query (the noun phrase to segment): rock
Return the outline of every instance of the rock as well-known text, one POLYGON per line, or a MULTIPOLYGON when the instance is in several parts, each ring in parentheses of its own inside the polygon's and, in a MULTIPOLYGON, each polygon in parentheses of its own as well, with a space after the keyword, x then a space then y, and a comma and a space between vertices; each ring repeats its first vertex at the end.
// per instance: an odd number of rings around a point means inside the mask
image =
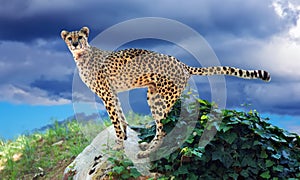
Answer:
MULTIPOLYGON (((85 148, 65 170, 63 179, 67 179, 72 177, 76 180, 91 179, 103 179, 113 166, 107 159, 109 158, 109 155, 106 153, 108 149, 112 149, 114 147, 116 138, 113 126, 110 126, 98 134, 91 144, 85 148)), ((133 162, 136 169, 144 176, 150 176, 153 174, 149 172, 150 162, 148 158, 141 159, 137 159, 137 154, 140 150, 138 144, 139 138, 137 137, 137 133, 128 127, 127 129, 128 137, 126 141, 124 141, 125 155, 133 162)))
POLYGON ((65 141, 61 140, 57 142, 52 144, 52 146, 59 146, 63 144, 64 142, 65 141))

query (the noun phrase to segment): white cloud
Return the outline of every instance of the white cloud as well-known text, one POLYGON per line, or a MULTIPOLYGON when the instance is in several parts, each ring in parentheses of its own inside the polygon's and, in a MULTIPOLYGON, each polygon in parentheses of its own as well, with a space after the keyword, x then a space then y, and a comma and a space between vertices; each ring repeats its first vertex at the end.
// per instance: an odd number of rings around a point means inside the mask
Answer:
POLYGON ((270 41, 266 42, 262 42, 259 48, 255 51, 249 52, 250 57, 254 60, 250 64, 257 63, 267 70, 270 71, 271 75, 278 77, 287 81, 300 81, 300 52, 299 54, 300 44, 296 41, 292 41, 289 37, 285 36, 276 36, 278 37, 273 37, 270 41))
POLYGON ((282 8, 279 2, 278 1, 274 1, 272 4, 273 7, 277 15, 282 18, 284 17, 284 13, 282 8))
POLYGON ((290 36, 296 39, 300 39, 300 16, 299 16, 297 21, 297 25, 295 27, 291 28, 289 32, 290 36))
POLYGON ((300 5, 299 1, 294 1, 280 0, 277 0, 273 1, 272 5, 277 15, 282 19, 292 20, 295 26, 289 29, 289 35, 293 38, 299 39, 300 37, 300 5))
POLYGON ((291 132, 296 133, 299 135, 300 135, 300 126, 298 125, 297 125, 299 121, 300 120, 295 120, 295 125, 285 127, 287 128, 285 129, 287 129, 291 132))
POLYGON ((12 85, 1 85, 0 88, 0 101, 5 101, 17 104, 21 104, 40 105, 58 105, 67 104, 71 103, 71 101, 63 98, 51 99, 49 97, 47 93, 47 92, 37 88, 31 88, 26 90, 12 85))
POLYGON ((30 82, 43 76, 49 79, 57 79, 64 78, 69 74, 73 73, 74 69, 74 65, 72 61, 72 56, 66 52, 58 52, 53 50, 45 49, 47 48, 42 49, 32 43, 28 44, 23 43, 19 42, 5 41, 0 42, 0 54, 3 54, 0 58, 0 79, 2 82, 6 82, 10 81, 11 83, 30 82))
MULTIPOLYGON (((270 107, 274 106, 275 105, 280 106, 284 106, 288 107, 288 106, 296 104, 297 102, 300 103, 300 96, 297 95, 300 94, 300 82, 286 82, 283 86, 282 82, 278 83, 274 82, 276 83, 271 83, 263 85, 259 84, 250 84, 245 87, 244 91, 246 94, 246 96, 253 97, 253 101, 258 102, 263 105, 270 107)), ((300 107, 294 107, 296 108, 294 109, 298 108, 300 107)))
MULTIPOLYGON (((45 48, 39 48, 39 46, 33 43, 27 44, 18 42, 2 41, 0 44, 0 54, 3 54, 0 58, 0 80, 1 84, 0 89, 0 100, 18 103, 48 105, 69 103, 69 101, 63 98, 51 99, 55 97, 50 97, 46 90, 42 90, 37 88, 31 87, 31 83, 42 78, 46 80, 51 80, 64 81, 74 72, 74 65, 72 65, 72 57, 65 53, 47 49, 45 48)), ((54 90, 57 87, 53 87, 54 90)))

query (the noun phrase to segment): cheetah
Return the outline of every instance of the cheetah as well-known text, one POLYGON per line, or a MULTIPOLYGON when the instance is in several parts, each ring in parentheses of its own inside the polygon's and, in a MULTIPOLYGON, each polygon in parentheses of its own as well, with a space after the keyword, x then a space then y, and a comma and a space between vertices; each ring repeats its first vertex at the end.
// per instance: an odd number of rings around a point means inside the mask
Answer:
POLYGON ((188 80, 193 75, 200 75, 204 76, 211 75, 227 75, 234 76, 246 79, 260 79, 267 82, 271 79, 269 73, 263 70, 245 70, 227 66, 207 67, 191 67, 181 62, 173 56, 166 55, 151 51, 142 49, 127 49, 116 51, 105 51, 89 45, 88 40, 90 31, 88 27, 83 27, 78 31, 69 32, 65 30, 61 30, 61 36, 68 48, 72 53, 79 72, 79 75, 83 82, 97 95, 101 98, 109 115, 115 130, 117 138, 116 143, 116 148, 119 149, 123 148, 123 143, 126 138, 126 129, 128 124, 123 114, 117 94, 119 92, 136 88, 148 88, 147 93, 147 101, 156 124, 156 134, 152 141, 148 144, 137 155, 138 159, 147 157, 160 146, 165 135, 163 128, 162 119, 166 118, 168 113, 185 88, 188 80))

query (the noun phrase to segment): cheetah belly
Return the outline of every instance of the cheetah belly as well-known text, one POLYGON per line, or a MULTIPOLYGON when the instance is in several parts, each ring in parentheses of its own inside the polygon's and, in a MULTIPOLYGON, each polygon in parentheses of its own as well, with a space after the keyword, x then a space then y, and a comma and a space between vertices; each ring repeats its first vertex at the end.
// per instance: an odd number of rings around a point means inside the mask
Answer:
POLYGON ((133 89, 140 88, 144 88, 148 85, 138 86, 135 82, 136 78, 133 78, 129 77, 122 75, 124 76, 114 76, 109 78, 110 83, 112 87, 113 87, 116 92, 120 92, 127 91, 133 89))

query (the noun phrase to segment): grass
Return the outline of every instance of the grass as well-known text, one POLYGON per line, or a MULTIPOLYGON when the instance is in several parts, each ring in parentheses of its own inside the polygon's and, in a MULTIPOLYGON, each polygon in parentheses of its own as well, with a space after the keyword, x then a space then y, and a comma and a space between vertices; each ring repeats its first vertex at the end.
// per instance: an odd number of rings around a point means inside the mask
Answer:
POLYGON ((56 121, 54 128, 49 129, 44 133, 37 132, 28 136, 23 135, 19 136, 15 141, 6 141, 0 140, 0 175, 1 179, 32 179, 41 176, 45 179, 62 179, 63 172, 66 166, 70 164, 72 161, 89 143, 81 131, 81 127, 75 120, 64 125, 59 125, 56 121))
MULTIPOLYGON (((42 133, 38 132, 28 135, 22 135, 13 141, 5 141, 0 139, 0 179, 6 180, 23 179, 33 179, 37 178, 42 179, 62 179, 64 170, 75 158, 91 141, 98 133, 111 124, 107 118, 103 124, 90 122, 85 124, 79 123, 75 120, 62 124, 55 122, 53 128, 51 128, 42 133)), ((139 125, 152 121, 151 116, 142 116, 131 112, 126 116, 130 124, 139 125)))

